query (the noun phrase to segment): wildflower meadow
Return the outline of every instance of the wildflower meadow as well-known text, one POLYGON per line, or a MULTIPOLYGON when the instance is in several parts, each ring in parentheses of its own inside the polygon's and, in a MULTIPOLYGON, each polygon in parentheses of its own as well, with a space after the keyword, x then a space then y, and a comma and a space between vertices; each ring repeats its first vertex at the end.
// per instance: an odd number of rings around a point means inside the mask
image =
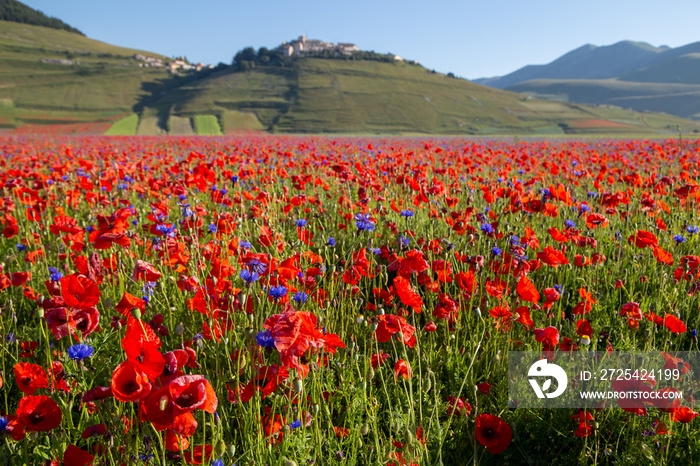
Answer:
MULTIPOLYGON (((595 409, 524 409, 509 397, 507 376, 509 351, 540 351, 545 355, 575 352, 663 351, 670 366, 684 368, 677 351, 697 351, 700 295, 699 142, 671 140, 540 141, 407 138, 345 138, 248 135, 232 137, 6 137, 0 140, 0 337, 0 463, 11 465, 259 465, 678 464, 700 463, 700 444, 692 386, 674 403, 601 404, 595 409)), ((652 381, 638 382, 635 391, 662 390, 652 381)))

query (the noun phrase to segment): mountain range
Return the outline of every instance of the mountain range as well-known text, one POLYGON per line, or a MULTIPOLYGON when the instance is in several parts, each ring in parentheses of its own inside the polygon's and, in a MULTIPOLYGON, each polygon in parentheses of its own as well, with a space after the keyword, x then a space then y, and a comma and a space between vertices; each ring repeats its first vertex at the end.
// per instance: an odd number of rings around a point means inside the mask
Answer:
POLYGON ((700 120, 700 41, 672 49, 666 46, 656 47, 643 42, 624 41, 606 46, 584 45, 545 65, 529 65, 504 76, 477 79, 472 82, 525 94, 535 97, 560 101, 604 105, 613 105, 640 111, 655 111, 700 120))
MULTIPOLYGON (((5 20, 0 21, 0 132, 17 134, 28 133, 142 135, 168 134, 187 135, 217 135, 248 131, 286 133, 434 135, 579 135, 660 136, 676 135, 679 125, 686 131, 700 132, 700 123, 662 113, 638 112, 608 105, 583 105, 571 102, 554 102, 482 85, 430 70, 416 63, 366 51, 325 51, 286 56, 275 49, 240 50, 237 62, 211 67, 199 66, 148 51, 123 48, 84 37, 81 32, 55 18, 50 18, 14 0, 0 0, 0 12, 5 20)), ((650 53, 663 54, 675 51, 632 45, 640 57, 625 62, 625 74, 643 61, 653 64, 650 53)), ((615 81, 605 75, 586 75, 592 80, 615 81)), ((577 54, 599 55, 594 49, 577 54)))

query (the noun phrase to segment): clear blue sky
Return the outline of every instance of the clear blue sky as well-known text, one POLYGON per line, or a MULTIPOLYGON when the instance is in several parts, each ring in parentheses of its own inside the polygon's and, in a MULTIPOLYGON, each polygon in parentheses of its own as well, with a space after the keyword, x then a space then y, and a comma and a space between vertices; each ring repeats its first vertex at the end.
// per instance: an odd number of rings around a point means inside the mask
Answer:
POLYGON ((171 57, 185 55, 191 62, 230 63, 235 52, 247 46, 271 48, 300 35, 332 42, 352 42, 362 49, 382 53, 391 52, 419 62, 425 67, 471 79, 506 74, 528 64, 544 64, 571 50, 587 43, 606 45, 627 39, 674 47, 700 41, 700 3, 696 0, 514 0, 451 1, 433 0, 357 0, 353 1, 315 0, 108 0, 20 0, 26 4, 58 18, 83 31, 88 37, 116 45, 159 53, 171 57))

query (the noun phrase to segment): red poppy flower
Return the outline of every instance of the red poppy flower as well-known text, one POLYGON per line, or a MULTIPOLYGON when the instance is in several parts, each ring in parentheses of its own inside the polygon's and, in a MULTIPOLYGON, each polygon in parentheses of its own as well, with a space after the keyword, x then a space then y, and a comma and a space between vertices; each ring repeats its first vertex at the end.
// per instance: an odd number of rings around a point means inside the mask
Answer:
POLYGON ((471 404, 467 402, 465 398, 461 397, 458 398, 453 396, 447 397, 448 404, 447 411, 447 415, 450 416, 461 417, 462 414, 468 416, 472 413, 472 408, 471 404))
POLYGON ((639 304, 635 302, 628 302, 622 306, 619 316, 626 316, 633 319, 641 319, 643 316, 639 304))
POLYGON ((156 270, 154 266, 147 262, 140 260, 136 260, 136 261, 132 275, 132 280, 137 281, 142 280, 142 279, 148 282, 154 282, 161 278, 162 274, 156 270))
POLYGON ((88 427, 84 429, 81 435, 81 438, 86 439, 98 437, 103 435, 107 433, 107 429, 106 425, 102 424, 97 424, 88 427))
POLYGON ((516 290, 520 298, 526 301, 535 303, 539 301, 540 295, 536 288, 530 279, 526 276, 522 276, 518 282, 516 290))
POLYGON ((98 304, 101 293, 95 282, 86 277, 79 275, 71 275, 60 278, 62 296, 66 306, 76 308, 85 308, 92 307, 98 304))
POLYGON ((55 401, 47 396, 41 395, 35 396, 24 396, 20 401, 16 411, 16 415, 26 431, 49 431, 59 426, 62 419, 62 412, 55 401))
POLYGON ((385 353, 375 353, 371 358, 371 362, 372 368, 376 370, 380 365, 383 365, 385 360, 390 358, 390 355, 385 353))
POLYGON ((645 248, 650 246, 654 246, 658 245, 658 240, 654 234, 648 231, 642 230, 638 230, 636 233, 628 238, 628 243, 634 243, 636 247, 641 248, 645 248))
POLYGON ((92 463, 94 458, 90 453, 79 448, 72 444, 70 444, 64 452, 63 461, 63 466, 86 466, 92 463))
POLYGON ((510 425, 503 421, 497 416, 486 414, 482 414, 476 417, 476 437, 479 443, 485 446, 488 452, 494 454, 498 454, 504 451, 510 444, 512 437, 512 431, 510 425))
POLYGON ((201 375, 183 375, 173 379, 168 386, 170 394, 175 406, 177 412, 191 411, 195 409, 201 409, 212 414, 216 411, 218 404, 218 400, 211 384, 201 375))
POLYGON ((394 370, 395 372, 395 378, 396 380, 400 374, 406 380, 412 377, 412 370, 409 364, 405 360, 401 359, 396 362, 394 370))
POLYGON ((675 422, 680 422, 687 423, 693 420, 697 415, 698 417, 698 412, 696 412, 690 408, 686 406, 679 408, 672 411, 671 419, 675 422))
POLYGON ((558 268, 559 265, 565 264, 569 264, 569 262, 565 255, 560 251, 548 246, 543 250, 537 253, 537 258, 546 264, 555 268, 558 268))
POLYGON ((401 276, 396 276, 393 281, 394 286, 399 297, 405 305, 413 308, 414 312, 419 313, 421 312, 421 306, 424 304, 421 298, 412 287, 407 279, 401 276))
POLYGON ((203 461, 208 461, 212 456, 213 449, 211 445, 204 445, 204 449, 202 445, 198 445, 194 447, 193 451, 186 451, 183 456, 187 464, 191 464, 198 465, 203 464, 203 461))
POLYGON ((601 214, 595 213, 590 213, 586 218, 586 226, 591 229, 594 229, 600 226, 604 228, 608 226, 609 222, 608 218, 607 218, 601 214))
POLYGON ((5 415, 7 423, 4 431, 5 435, 8 435, 14 439, 12 440, 19 441, 24 439, 26 435, 24 426, 19 420, 18 416, 14 415, 5 415))
POLYGON ((673 333, 685 333, 687 329, 686 325, 680 319, 673 315, 666 313, 663 320, 663 325, 673 333))
POLYGON ((550 326, 544 329, 535 328, 534 332, 536 341, 543 344, 543 348, 548 349, 553 349, 558 344, 559 340, 559 332, 554 326, 550 326))
POLYGON ((392 335, 401 332, 402 341, 411 348, 412 348, 416 345, 415 328, 407 323, 405 318, 389 314, 382 315, 376 317, 379 322, 375 334, 378 342, 387 342, 390 340, 392 335))
POLYGON ((591 326, 589 322, 585 319, 580 319, 577 323, 577 334, 580 336, 584 336, 584 335, 589 337, 591 336, 593 331, 591 326))
POLYGON ((429 268, 429 264, 425 259, 423 253, 417 249, 413 249, 407 253, 405 258, 402 259, 400 263, 399 274, 405 277, 425 271, 429 268))
POLYGON ((37 389, 43 388, 47 388, 49 385, 48 377, 46 371, 40 366, 35 364, 21 362, 14 365, 13 370, 16 382, 20 390, 26 395, 33 395, 37 389))
POLYGON ((148 396, 151 390, 151 385, 147 376, 133 363, 129 361, 124 361, 113 371, 111 387, 114 397, 123 402, 134 401, 138 401, 148 396))
POLYGON ((545 297, 545 302, 542 306, 545 310, 551 308, 552 304, 560 299, 560 293, 556 289, 552 288, 546 288, 542 291, 545 297))
POLYGON ((186 450, 189 448, 190 443, 186 437, 177 434, 170 429, 166 430, 165 444, 165 448, 170 451, 178 452, 186 450))
POLYGON ((129 316, 133 308, 137 308, 142 311, 145 310, 145 301, 130 294, 125 291, 121 300, 116 306, 116 311, 125 316, 129 316))

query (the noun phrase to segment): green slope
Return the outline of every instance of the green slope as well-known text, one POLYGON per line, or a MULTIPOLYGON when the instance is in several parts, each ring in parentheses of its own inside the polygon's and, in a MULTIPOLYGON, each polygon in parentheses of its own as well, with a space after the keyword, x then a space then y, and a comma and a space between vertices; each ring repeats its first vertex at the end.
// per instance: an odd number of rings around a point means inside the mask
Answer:
POLYGON ((175 115, 189 117, 202 114, 216 115, 225 132, 231 132, 231 114, 255 116, 261 128, 271 132, 292 133, 355 133, 477 135, 488 134, 626 133, 631 134, 669 132, 678 124, 692 130, 700 128, 698 124, 670 116, 651 116, 618 109, 534 100, 522 95, 478 85, 465 80, 452 78, 406 62, 390 63, 364 61, 305 58, 285 67, 259 67, 248 71, 234 72, 228 69, 172 90, 145 108, 144 115, 175 115))
POLYGON ((636 81, 625 81, 616 79, 598 80, 542 80, 529 81, 510 87, 509 90, 540 98, 568 102, 578 102, 586 104, 603 105, 615 105, 640 111, 664 112, 685 118, 700 119, 700 84, 665 83, 636 81))
POLYGON ((132 112, 135 106, 151 96, 151 88, 162 88, 162 83, 170 79, 164 69, 138 67, 140 62, 132 58, 135 53, 162 58, 162 56, 137 50, 118 47, 93 40, 72 32, 12 22, 0 21, 0 98, 11 103, 12 110, 0 109, 0 114, 10 126, 18 126, 26 123, 77 122, 98 120, 132 112), (68 60, 65 65, 46 61, 68 60))

